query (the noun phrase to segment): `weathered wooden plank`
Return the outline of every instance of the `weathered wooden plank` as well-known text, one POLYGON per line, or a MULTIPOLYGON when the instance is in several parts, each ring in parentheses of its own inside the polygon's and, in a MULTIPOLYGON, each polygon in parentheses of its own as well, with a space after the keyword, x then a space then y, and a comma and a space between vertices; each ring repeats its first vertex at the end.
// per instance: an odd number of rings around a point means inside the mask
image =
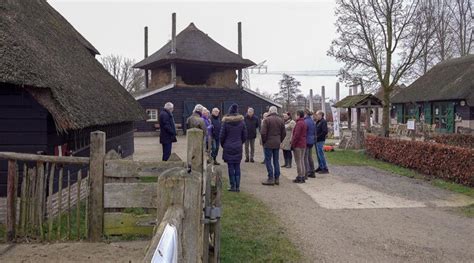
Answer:
POLYGON ((68 191, 67 200, 67 239, 71 239, 71 217, 71 179, 70 172, 68 169, 67 178, 67 187, 68 191))
POLYGON ((84 230, 85 228, 85 232, 84 234, 86 239, 88 239, 88 229, 89 225, 88 222, 89 204, 89 198, 90 184, 89 186, 90 180, 90 175, 88 171, 86 178, 86 186, 85 193, 86 191, 85 204, 85 221, 84 226, 85 224, 84 230))
MULTIPOLYGON (((166 226, 169 224, 175 226, 179 233, 181 228, 183 224, 184 212, 182 206, 174 205, 176 206, 171 206, 167 209, 165 214, 164 214, 163 218, 157 228, 156 232, 147 249, 145 257, 143 258, 143 262, 151 262, 156 249, 157 248, 166 226)), ((182 258, 178 258, 178 262, 200 262, 196 260, 190 261, 183 261, 182 258)), ((178 244, 178 255, 181 255, 182 249, 178 244)), ((180 235, 178 233, 178 243, 182 242, 179 239, 180 235)))
POLYGON ((61 233, 62 209, 62 198, 63 200, 62 192, 63 174, 63 167, 61 166, 59 170, 58 187, 58 219, 57 235, 57 239, 60 240, 61 238, 61 233))
POLYGON ((8 160, 8 168, 7 201, 7 209, 6 232, 6 236, 8 243, 14 240, 16 236, 16 202, 15 204, 16 190, 15 178, 17 175, 17 164, 15 160, 8 160))
POLYGON ((87 157, 62 156, 57 156, 41 155, 21 153, 9 152, 0 152, 0 159, 16 160, 27 161, 31 161, 47 163, 54 163, 77 164, 83 164, 88 165, 90 159, 87 157))
POLYGON ((104 132, 96 131, 91 133, 90 138, 90 183, 89 181, 90 188, 88 222, 89 224, 88 237, 90 241, 97 242, 101 240, 103 234, 104 220, 104 161, 106 153, 106 136, 104 132))
POLYGON ((55 170, 55 166, 54 162, 51 166, 49 175, 48 196, 49 197, 48 202, 48 240, 51 240, 52 238, 53 218, 53 209, 52 205, 53 197, 52 199, 53 191, 53 187, 55 170))
POLYGON ((79 170, 77 175, 77 179, 76 186, 77 184, 77 189, 76 216, 76 222, 77 236, 77 240, 80 240, 81 233, 80 228, 80 215, 81 197, 81 192, 82 174, 82 170, 79 170))
POLYGON ((118 159, 114 160, 106 160, 104 167, 104 176, 109 177, 156 177, 165 171, 171 168, 178 167, 185 167, 185 163, 181 161, 177 161, 171 162, 172 161, 164 162, 165 161, 150 162, 136 161, 124 159, 118 159))
POLYGON ((182 232, 183 240, 183 254, 184 262, 197 262, 203 259, 203 253, 208 253, 208 251, 203 251, 203 226, 202 221, 203 217, 202 186, 202 174, 194 172, 192 172, 185 177, 184 207, 185 214, 186 216, 183 221, 183 234, 182 232))
POLYGON ((131 208, 135 207, 152 208, 156 208, 157 204, 157 183, 106 183, 104 186, 104 208, 131 208))
POLYGON ((33 166, 33 168, 28 169, 29 179, 29 185, 27 201, 27 218, 28 216, 26 228, 27 228, 27 232, 30 236, 32 233, 32 227, 34 226, 35 222, 34 223, 35 217, 35 201, 36 181, 37 177, 36 174, 36 170, 33 166))
POLYGON ((20 214, 20 230, 23 236, 24 234, 25 236, 26 216, 27 196, 28 180, 29 180, 27 176, 28 174, 28 169, 26 165, 27 164, 24 164, 23 169, 23 177, 21 187, 20 214))
POLYGON ((45 174, 47 174, 47 168, 45 168, 45 166, 43 162, 39 161, 37 164, 38 186, 36 190, 37 193, 36 198, 37 206, 36 210, 38 219, 38 224, 40 233, 41 240, 44 240, 43 221, 44 212, 43 207, 44 197, 45 191, 44 182, 45 174))
POLYGON ((104 213, 104 231, 106 235, 134 235, 153 236, 153 229, 156 224, 156 215, 146 214, 140 215, 136 215, 129 213, 112 212, 114 213, 104 213))

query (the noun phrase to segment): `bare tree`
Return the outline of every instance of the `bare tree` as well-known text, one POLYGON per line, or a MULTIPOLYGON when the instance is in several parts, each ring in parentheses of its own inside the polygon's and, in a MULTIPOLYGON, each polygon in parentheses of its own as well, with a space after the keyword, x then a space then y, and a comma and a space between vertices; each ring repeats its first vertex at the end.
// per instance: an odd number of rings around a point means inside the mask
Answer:
POLYGON ((144 89, 145 83, 144 85, 145 78, 143 70, 133 68, 135 61, 129 58, 125 58, 119 55, 114 55, 110 55, 102 56, 100 60, 105 69, 116 79, 117 79, 124 88, 129 92, 134 92, 139 90, 144 89))
POLYGON ((450 4, 452 0, 432 0, 434 11, 434 23, 435 29, 434 33, 435 39, 435 47, 433 52, 440 62, 450 58, 454 56, 453 43, 453 32, 451 28, 453 17, 452 18, 449 4, 450 4))
POLYGON ((473 5, 472 0, 451 0, 453 4, 449 5, 453 19, 451 26, 454 33, 455 39, 455 45, 457 49, 458 56, 464 56, 470 54, 472 47, 473 39, 474 21, 472 5, 473 5))
POLYGON ((415 62, 421 57, 423 50, 428 43, 426 35, 426 28, 419 11, 421 0, 337 0, 336 14, 338 18, 336 22, 338 37, 333 41, 328 53, 339 61, 344 63, 343 71, 350 73, 355 71, 358 76, 365 76, 370 81, 379 83, 383 90, 383 126, 385 137, 389 134, 390 95, 396 85, 412 68, 415 62))

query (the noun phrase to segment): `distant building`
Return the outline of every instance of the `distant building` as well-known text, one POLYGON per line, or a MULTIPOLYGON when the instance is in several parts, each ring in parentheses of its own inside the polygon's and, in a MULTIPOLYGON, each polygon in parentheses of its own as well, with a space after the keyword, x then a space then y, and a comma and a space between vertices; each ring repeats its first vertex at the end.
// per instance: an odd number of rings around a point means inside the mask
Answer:
MULTIPOLYGON (((89 155, 90 132, 97 130, 106 131, 107 141, 107 150, 120 148, 125 157, 134 153, 133 130, 133 122, 146 118, 144 111, 134 99, 104 68, 94 57, 100 53, 56 11, 44 0, 34 1, 1 1, 0 6, 0 151, 9 151, 27 153, 65 154, 70 152, 75 155, 84 156, 89 155)), ((6 179, 7 161, 0 161, 0 197, 6 194, 6 179)))
POLYGON ((249 89, 238 87, 236 71, 254 65, 252 61, 245 59, 222 46, 196 27, 192 22, 191 24, 177 35, 175 40, 176 52, 172 53, 172 41, 166 44, 153 54, 135 65, 134 67, 151 71, 151 80, 148 88, 133 94, 136 99, 148 113, 148 120, 137 122, 136 126, 137 132, 155 132, 158 128, 158 116, 165 103, 169 101, 174 104, 175 109, 173 114, 178 127, 184 128, 185 119, 190 116, 195 105, 202 104, 210 110, 214 107, 221 109, 221 114, 226 114, 229 107, 234 103, 239 104, 241 113, 245 112, 248 107, 253 107, 258 117, 272 105, 281 107, 281 105, 249 89), (176 73, 175 79, 173 79, 173 66, 176 73))
POLYGON ((464 57, 448 60, 438 64, 408 87, 402 90, 392 98, 392 102, 395 108, 398 123, 406 123, 407 120, 414 118, 418 120, 423 119, 426 124, 434 124, 437 132, 446 133, 458 132, 461 128, 474 130, 474 55, 469 55, 464 57))

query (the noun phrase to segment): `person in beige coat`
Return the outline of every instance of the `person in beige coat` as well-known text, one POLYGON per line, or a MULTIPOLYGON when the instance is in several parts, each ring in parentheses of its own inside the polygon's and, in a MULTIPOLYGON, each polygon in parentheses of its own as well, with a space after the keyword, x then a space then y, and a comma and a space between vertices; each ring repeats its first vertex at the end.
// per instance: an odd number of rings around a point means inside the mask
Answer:
POLYGON ((285 162, 286 163, 280 167, 287 168, 291 168, 292 166, 292 152, 291 145, 293 130, 296 124, 296 122, 291 118, 291 114, 288 112, 283 114, 283 118, 285 122, 285 125, 286 135, 283 141, 280 146, 281 150, 282 149, 285 162))

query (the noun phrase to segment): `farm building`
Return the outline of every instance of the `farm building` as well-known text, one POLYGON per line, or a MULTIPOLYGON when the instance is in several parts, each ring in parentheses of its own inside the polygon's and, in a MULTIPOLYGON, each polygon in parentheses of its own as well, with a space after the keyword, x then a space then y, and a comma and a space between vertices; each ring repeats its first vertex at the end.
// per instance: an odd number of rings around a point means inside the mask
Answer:
MULTIPOLYGON (((256 64, 251 61, 243 58, 239 55, 223 47, 191 23, 191 24, 155 53, 135 65, 135 67, 151 72, 151 79, 148 88, 134 94, 135 98, 148 113, 148 120, 137 122, 135 126, 138 132, 144 133, 155 132, 158 127, 158 116, 165 103, 169 101, 174 104, 174 116, 177 127, 184 127, 185 119, 191 115, 194 107, 197 103, 202 104, 210 110, 214 107, 221 109, 221 113, 225 114, 232 103, 239 103, 241 113, 245 112, 248 107, 253 107, 258 117, 271 105, 282 106, 249 89, 241 87, 240 83, 236 82, 237 76, 236 71, 256 64)), ((174 23, 172 32, 176 32, 174 23)))
POLYGON ((466 131, 468 132, 474 130, 474 55, 469 55, 464 57, 453 59, 439 63, 407 88, 403 89, 392 98, 392 102, 395 108, 398 123, 405 123, 409 119, 424 119, 424 122, 435 126, 436 131, 442 133, 450 133, 466 131))
MULTIPOLYGON (((0 151, 7 151, 27 153, 41 153, 50 155, 69 154, 80 156, 88 155, 89 151, 90 131, 103 130, 107 137, 107 150, 113 149, 122 151, 123 156, 131 155, 134 151, 133 134, 133 122, 146 118, 142 108, 134 99, 103 67, 94 57, 100 53, 56 11, 44 0, 31 1, 1 1, 0 8, 0 151)), ((4 196, 6 191, 6 161, 1 161, 0 166, 0 196, 4 196)))

